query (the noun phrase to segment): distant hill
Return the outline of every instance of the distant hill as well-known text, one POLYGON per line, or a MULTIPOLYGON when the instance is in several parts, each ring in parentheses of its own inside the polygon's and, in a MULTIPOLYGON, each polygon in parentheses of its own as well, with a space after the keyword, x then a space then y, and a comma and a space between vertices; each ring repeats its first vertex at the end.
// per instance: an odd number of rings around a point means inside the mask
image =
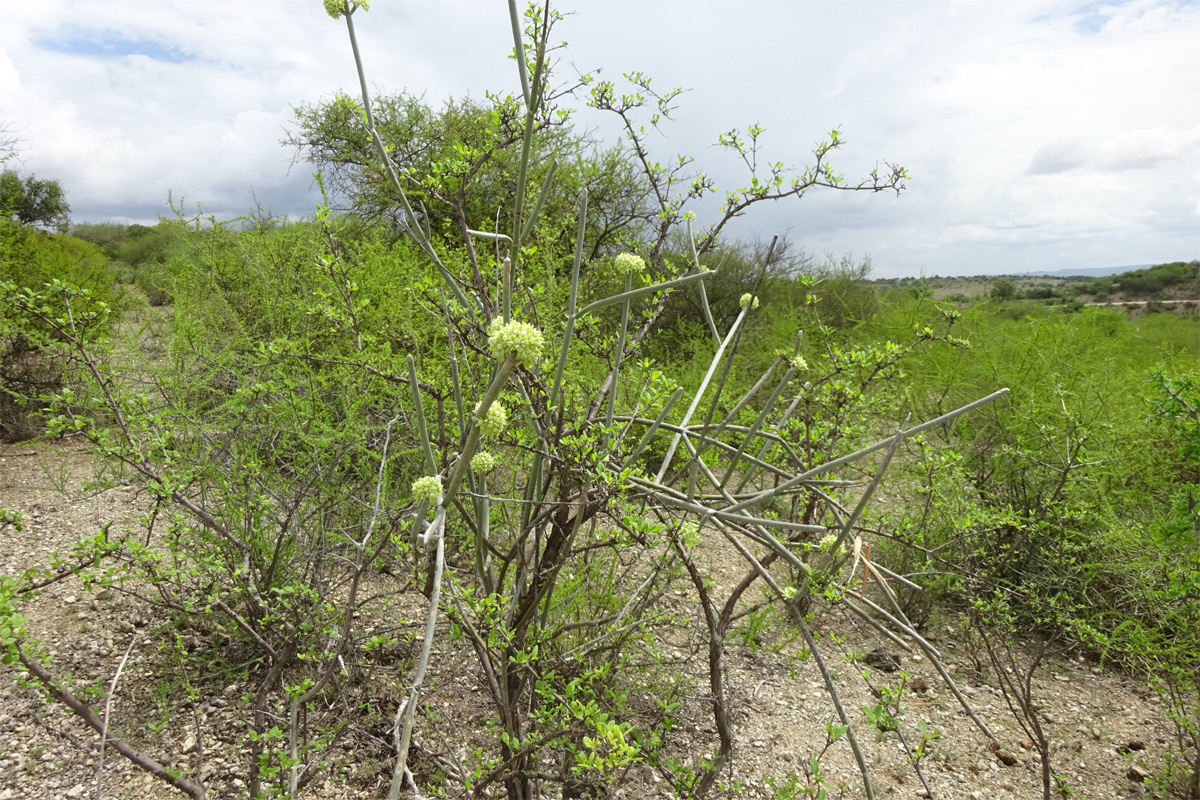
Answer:
POLYGON ((1023 277, 1038 276, 1070 278, 1071 277, 1100 277, 1114 275, 1149 267, 1154 265, 1148 264, 1114 267, 1106 267, 1064 269, 1049 271, 1014 273, 1014 275, 1023 277))

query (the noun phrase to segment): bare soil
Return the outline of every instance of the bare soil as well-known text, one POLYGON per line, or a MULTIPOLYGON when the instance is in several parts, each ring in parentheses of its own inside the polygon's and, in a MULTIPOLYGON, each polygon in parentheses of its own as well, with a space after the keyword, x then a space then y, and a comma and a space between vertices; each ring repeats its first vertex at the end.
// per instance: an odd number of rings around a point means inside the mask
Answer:
MULTIPOLYGON (((840 632, 841 644, 825 635, 821 646, 868 757, 879 797, 1041 798, 1039 759, 997 690, 973 670, 971 643, 961 635, 961 621, 947 614, 925 628, 964 693, 995 734, 1004 759, 973 723, 926 660, 881 640, 860 623, 831 611, 818 618, 817 627, 840 632), (895 733, 877 732, 864 718, 863 708, 877 702, 859 673, 863 666, 845 661, 841 652, 867 653, 880 648, 896 652, 911 681, 901 703, 901 725, 911 743, 918 719, 941 733, 919 765, 929 789, 918 780, 895 733)), ((181 720, 199 721, 206 737, 205 777, 212 797, 246 797, 237 741, 243 730, 235 712, 246 703, 246 687, 231 677, 225 690, 186 708, 183 697, 162 695, 164 671, 172 668, 161 652, 161 623, 120 593, 90 591, 75 577, 50 586, 25 609, 30 635, 45 644, 56 670, 107 684, 130 649, 111 710, 111 725, 164 763, 185 769, 194 764, 197 743, 181 720)), ((1126 777, 1135 758, 1154 774, 1171 734, 1154 693, 1143 683, 1091 662, 1059 654, 1034 679, 1054 748, 1052 762, 1078 798, 1114 798, 1147 794, 1145 785, 1126 777)), ((801 765, 824 745, 826 723, 836 719, 812 656, 776 618, 759 618, 759 627, 744 627, 728 643, 728 682, 733 700, 737 743, 730 781, 744 797, 771 798, 769 780, 803 773, 801 765)), ((85 488, 101 468, 83 443, 68 442, 57 448, 0 447, 0 505, 23 513, 24 528, 0 527, 0 576, 42 565, 110 522, 113 535, 137 535, 145 501, 131 484, 95 493, 85 488)), ((141 772, 110 749, 97 791, 98 736, 69 714, 44 702, 34 690, 21 686, 10 668, 0 671, 0 800, 103 796, 115 800, 179 797, 173 789, 141 772)), ((417 740, 424 762, 467 771, 491 708, 469 647, 446 636, 435 658, 433 680, 419 719, 417 740)), ((715 730, 704 694, 707 678, 697 628, 681 628, 664 649, 664 659, 691 686, 668 746, 674 755, 694 764, 716 746, 715 730)), ((381 797, 388 771, 378 748, 308 787, 304 796, 323 799, 381 797)), ((822 764, 831 785, 848 784, 829 797, 862 798, 851 753, 843 740, 832 747, 822 764)), ((713 571, 718 598, 742 575, 741 561, 722 541, 708 540, 700 549, 713 571)), ((669 797, 661 773, 640 765, 626 773, 610 797, 669 797)), ((696 616, 689 597, 682 589, 664 603, 696 616)), ((871 670, 870 683, 897 685, 897 674, 871 670)), ((379 685, 404 683, 401 663, 379 685)), ((441 786, 449 797, 463 793, 461 783, 450 781, 441 786)))

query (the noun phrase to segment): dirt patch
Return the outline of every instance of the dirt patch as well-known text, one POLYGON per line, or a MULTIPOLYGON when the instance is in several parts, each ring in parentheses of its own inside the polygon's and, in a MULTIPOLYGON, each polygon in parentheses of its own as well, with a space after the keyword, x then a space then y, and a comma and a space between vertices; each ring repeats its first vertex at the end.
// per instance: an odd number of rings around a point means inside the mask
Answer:
MULTIPOLYGON (((31 636, 41 640, 57 670, 70 673, 76 683, 106 687, 129 651, 111 712, 113 727, 168 766, 189 770, 201 748, 211 797, 245 797, 242 711, 250 685, 237 675, 192 675, 194 683, 225 688, 206 692, 193 703, 162 688, 180 685, 172 660, 163 655, 161 620, 117 592, 88 591, 75 577, 51 585, 25 609, 31 636)), ((880 797, 927 797, 895 732, 876 731, 862 711, 879 703, 872 690, 900 683, 886 659, 875 658, 868 682, 859 677, 864 662, 850 663, 844 656, 894 652, 909 679, 898 717, 911 746, 918 719, 940 734, 919 763, 934 798, 1040 798, 1040 764, 998 691, 974 673, 967 643, 953 617, 930 626, 924 633, 941 651, 952 675, 1000 742, 1001 755, 971 721, 926 658, 879 639, 867 626, 834 610, 817 616, 815 629, 839 631, 838 640, 824 634, 820 646, 869 759, 880 797)), ((782 787, 825 742, 825 724, 836 720, 813 656, 772 611, 747 616, 728 642, 728 681, 737 740, 731 776, 745 797, 772 797, 772 784, 782 787)), ((1034 680, 1054 745, 1053 763, 1079 797, 1112 798, 1143 793, 1143 786, 1127 778, 1134 757, 1154 772, 1170 735, 1154 694, 1141 683, 1087 661, 1057 657, 1034 680)), ((40 565, 112 522, 112 536, 135 534, 148 503, 131 483, 99 492, 86 489, 101 468, 81 441, 56 448, 0 447, 0 505, 23 513, 24 530, 0 529, 0 574, 12 575, 40 565)), ((45 703, 6 674, 0 682, 0 800, 97 796, 98 736, 70 715, 45 703)), ((468 645, 447 635, 439 638, 430 688, 418 722, 416 765, 423 781, 436 769, 450 775, 468 773, 492 708, 468 645)), ((715 748, 716 734, 704 690, 707 684, 700 626, 690 594, 681 587, 663 603, 691 621, 664 643, 663 659, 687 686, 667 753, 694 767, 715 748)), ((389 773, 388 726, 409 666, 407 640, 396 646, 396 657, 366 678, 379 688, 375 729, 359 731, 358 751, 306 789, 303 796, 322 799, 378 797, 389 773)), ((181 797, 109 750, 102 780, 105 797, 121 800, 181 797)), ((713 568, 714 594, 723 599, 742 572, 740 560, 722 540, 708 540, 699 550, 713 568)), ((830 796, 861 798, 854 761, 844 739, 831 747, 822 764, 827 780, 852 787, 830 796)), ((613 797, 671 797, 661 772, 640 765, 628 771, 613 797)), ((419 622, 423 610, 415 600, 397 614, 419 622)), ((452 778, 441 785, 450 797, 463 794, 462 784, 452 778)), ((650 706, 656 697, 633 697, 650 706)))

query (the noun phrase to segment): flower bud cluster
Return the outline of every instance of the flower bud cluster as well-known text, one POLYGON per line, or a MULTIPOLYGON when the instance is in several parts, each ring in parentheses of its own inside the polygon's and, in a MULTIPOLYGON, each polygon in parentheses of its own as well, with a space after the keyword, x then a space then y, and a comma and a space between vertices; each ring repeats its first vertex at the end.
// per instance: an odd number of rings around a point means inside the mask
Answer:
POLYGON ((818 544, 818 548, 823 551, 827 552, 834 557, 839 556, 844 552, 844 545, 833 551, 832 548, 839 538, 839 534, 831 533, 823 537, 818 544))
POLYGON ((483 451, 478 451, 472 458, 470 464, 472 471, 479 475, 485 474, 495 468, 498 462, 496 458, 490 453, 483 451))
MULTIPOLYGON (((485 417, 478 417, 481 433, 484 438, 494 439, 502 433, 507 424, 507 411, 498 401, 491 404, 485 417)), ((476 413, 480 409, 476 406, 476 413)))
POLYGON ((424 501, 433 506, 441 505, 443 501, 443 494, 440 476, 425 476, 415 480, 412 484, 411 490, 414 501, 419 502, 424 501))
POLYGON ((505 359, 509 353, 516 353, 518 364, 527 368, 532 368, 539 362, 544 346, 544 338, 541 332, 529 323, 514 320, 508 323, 497 317, 490 326, 488 332, 489 347, 493 356, 499 360, 505 359))
POLYGON ((740 307, 744 308, 749 305, 753 309, 757 309, 759 306, 759 299, 755 296, 749 293, 744 293, 740 299, 740 307))
POLYGON ((614 267, 617 272, 622 275, 632 274, 636 275, 644 272, 646 267, 645 261, 639 256, 635 254, 626 252, 616 256, 613 262, 614 267))

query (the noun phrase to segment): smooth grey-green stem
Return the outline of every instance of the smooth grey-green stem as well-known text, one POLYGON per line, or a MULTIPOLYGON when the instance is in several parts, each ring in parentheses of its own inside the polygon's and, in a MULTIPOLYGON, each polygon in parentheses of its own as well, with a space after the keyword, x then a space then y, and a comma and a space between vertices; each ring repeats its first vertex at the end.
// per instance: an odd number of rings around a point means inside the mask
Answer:
POLYGON ((782 491, 803 483, 807 479, 823 472, 827 472, 846 463, 849 463, 891 445, 894 439, 909 437, 946 422, 1004 396, 1009 390, 1004 388, 975 401, 908 430, 900 432, 846 455, 832 460, 799 474, 783 484, 763 491, 744 501, 738 503, 726 511, 737 511, 768 500, 782 491))
POLYGON ((462 306, 470 313, 481 312, 477 304, 464 293, 455 278, 444 265, 430 241, 425 238, 385 145, 376 128, 362 59, 355 32, 352 10, 347 3, 345 17, 359 81, 368 130, 392 186, 397 191, 405 216, 405 227, 419 247, 434 264, 445 282, 449 285, 462 306))
POLYGON ((532 103, 523 43, 522 39, 521 20, 517 7, 516 0, 509 0, 508 5, 514 45, 514 57, 517 63, 524 99, 527 107, 532 103))
POLYGON ((545 49, 544 40, 536 43, 536 57, 530 92, 527 98, 525 121, 518 167, 515 191, 515 201, 513 233, 514 237, 513 250, 519 266, 520 260, 520 249, 523 243, 522 233, 524 229, 524 206, 529 167, 532 155, 537 110, 541 99, 544 70, 545 49))
POLYGON ((480 473, 478 477, 479 496, 475 498, 476 516, 476 531, 474 551, 475 567, 477 578, 484 589, 485 594, 490 595, 494 592, 494 580, 486 564, 486 544, 488 540, 490 524, 490 505, 488 495, 486 474, 480 473))
MULTIPOLYGON (((546 437, 546 432, 541 422, 540 417, 536 414, 531 414, 529 420, 537 437, 543 441, 546 437)), ((525 385, 519 382, 516 387, 529 408, 533 408, 534 405, 525 385)))
POLYGON ((670 288, 675 288, 704 280, 711 276, 712 272, 702 272, 667 281, 638 288, 626 293, 625 292, 595 301, 584 307, 580 313, 580 317, 602 307, 616 303, 634 299, 670 288))
POLYGON ((777 357, 769 366, 755 383, 733 407, 717 427, 717 433, 729 426, 741 411, 748 405, 750 401, 767 382, 782 361, 782 357, 777 357))
POLYGON ((840 533, 836 541, 831 547, 831 551, 835 553, 839 552, 839 548, 843 547, 857 521, 859 520, 868 503, 881 483, 888 466, 905 435, 905 427, 910 419, 907 415, 905 419, 890 445, 885 452, 883 459, 876 469, 871 481, 864 491, 851 514, 844 522, 840 533))
MULTIPOLYGON (((698 514, 701 527, 710 519, 716 519, 720 522, 736 523, 744 534, 755 541, 773 550, 783 559, 797 569, 807 574, 811 573, 811 568, 803 562, 782 543, 765 531, 755 531, 744 528, 745 524, 755 524, 758 520, 741 515, 727 515, 723 512, 714 513, 712 509, 687 501, 685 496, 678 491, 657 485, 652 485, 656 497, 659 501, 698 514)), ((641 486, 649 482, 635 478, 633 480, 641 486)))
MULTIPOLYGON (((709 401, 709 406, 700 429, 707 432, 712 426, 712 420, 726 384, 741 337, 737 335, 734 339, 727 355, 724 360, 724 367, 718 380, 713 394, 709 401)), ((710 446, 710 442, 720 435, 722 425, 718 422, 711 437, 702 440, 698 448, 692 448, 692 459, 701 458, 704 451, 710 446)), ((690 461, 679 468, 679 475, 689 468, 690 461)))
POLYGON ((960 691, 940 660, 929 648, 923 639, 916 639, 917 644, 926 654, 930 661, 965 711, 980 730, 990 739, 995 741, 996 737, 974 710, 970 704, 960 691))
POLYGON ((512 242, 512 238, 505 234, 480 231, 469 229, 467 229, 467 233, 471 236, 495 241, 512 242))
POLYGON ((759 430, 769 414, 774 408, 783 390, 791 379, 796 370, 790 364, 783 377, 768 400, 763 406, 752 425, 749 433, 743 437, 736 452, 731 459, 728 467, 720 485, 722 489, 727 486, 746 450, 753 438, 758 435, 759 430))
POLYGON ((684 391, 682 387, 677 387, 660 412, 657 418, 650 423, 646 432, 630 454, 621 465, 621 472, 629 468, 656 434, 663 421, 670 412, 684 391))
POLYGON ((429 605, 424 636, 416 665, 414 678, 405 702, 398 709, 395 722, 395 742, 397 750, 397 758, 387 800, 398 800, 402 787, 414 717, 420 690, 428 667, 436 627, 441 586, 444 568, 444 508, 441 508, 434 525, 442 524, 436 534, 436 548, 434 574, 429 597, 429 605))
POLYGON ((906 642, 898 635, 876 620, 856 605, 848 598, 843 596, 840 601, 845 607, 880 634, 908 652, 912 652, 912 646, 906 642))
MULTIPOLYGON (((751 526, 751 530, 746 534, 774 550, 783 558, 805 573, 810 574, 811 570, 808 566, 799 560, 787 547, 772 535, 769 531, 747 512, 743 512, 735 516, 751 526)), ((712 486, 717 486, 717 479, 702 457, 695 460, 712 486)), ((730 503, 734 502, 732 496, 725 490, 717 488, 725 501, 730 503)), ((695 450, 689 440, 684 439, 684 443, 695 455, 695 450)), ((785 523, 789 525, 801 525, 804 523, 785 523)), ((825 528, 821 528, 817 533, 824 532, 825 528)), ((718 511, 722 516, 725 511, 718 511)), ((713 512, 706 512, 711 516, 713 512)))
POLYGON ((889 578, 896 580, 917 591, 924 591, 923 587, 904 576, 894 572, 880 564, 872 564, 873 567, 878 570, 889 578))
POLYGON ((418 432, 426 462, 427 475, 435 475, 439 472, 432 448, 428 433, 423 411, 423 405, 418 385, 415 362, 411 354, 408 354, 407 361, 410 389, 413 401, 418 432))
POLYGON ((519 531, 522 535, 529 529, 534 504, 540 500, 540 493, 542 488, 545 444, 543 440, 539 439, 526 477, 526 484, 522 506, 519 531))
MULTIPOLYGON (((849 594, 866 605, 873 611, 881 616, 902 632, 912 637, 914 641, 923 639, 912 624, 902 613, 898 616, 889 612, 863 594, 860 587, 858 591, 849 594)), ((925 650, 941 658, 940 652, 930 642, 925 641, 925 650)))
POLYGON ((587 188, 580 190, 578 202, 578 222, 575 252, 573 261, 566 322, 561 348, 549 401, 548 408, 557 408, 555 428, 557 433, 561 434, 564 418, 565 398, 560 398, 564 373, 576 319, 579 279, 584 247, 588 195, 587 188))
POLYGON ((450 313, 446 299, 444 288, 439 288, 439 295, 441 303, 449 350, 449 363, 451 382, 451 386, 457 412, 460 431, 465 430, 468 423, 465 412, 458 362, 457 349, 455 345, 454 328, 451 322, 450 313))
MULTIPOLYGON (((776 435, 780 434, 802 399, 806 390, 810 388, 810 384, 806 382, 780 418, 775 422, 774 431, 776 435)), ((769 439, 763 442, 757 457, 760 462, 766 462, 775 442, 769 439)), ((740 494, 755 474, 753 470, 748 469, 744 473, 734 493, 740 494)))
POLYGON ((782 601, 799 627, 826 685, 826 690, 842 724, 846 727, 847 737, 856 761, 864 780, 864 789, 868 800, 874 800, 874 793, 864 755, 857 741, 853 725, 846 712, 834 681, 822 657, 817 643, 800 612, 788 599, 770 574, 754 556, 733 536, 721 527, 722 532, 726 537, 752 565, 767 584, 782 601))
MULTIPOLYGON (((705 284, 701 283, 699 289, 702 309, 705 319, 714 338, 714 343, 719 344, 721 338, 710 308, 707 296, 705 284)), ((690 219, 685 218, 686 231, 687 239, 691 249, 694 268, 699 271, 702 269, 696 247, 690 219)))
MULTIPOLYGON (((622 305, 621 319, 617 341, 614 354, 614 364, 611 374, 611 380, 608 388, 607 405, 605 424, 606 428, 611 427, 615 410, 615 405, 620 372, 622 366, 630 312, 630 300, 626 299, 622 305)), ((628 294, 632 290, 633 272, 628 272, 625 277, 624 293, 628 294)), ((608 445, 609 433, 606 429, 601 442, 601 449, 606 450, 608 445)))
MULTIPOLYGON (((710 437, 700 432, 704 426, 689 426, 685 427, 669 423, 660 422, 655 429, 660 427, 664 430, 685 434, 701 442, 728 453, 735 452, 735 447, 725 442, 710 437)), ((791 478, 792 473, 768 462, 761 462, 746 455, 746 460, 781 477, 791 478)), ((635 422, 645 424, 652 422, 645 418, 616 415, 613 420, 623 422, 635 422)), ((771 436, 760 432, 759 436, 771 436)), ((626 467, 631 462, 627 458, 626 467)), ((848 485, 854 485, 851 481, 848 485)))
MULTIPOLYGON (((704 377, 701 382, 689 407, 680 423, 680 427, 686 427, 692 415, 700 403, 716 369, 723 359, 724 351, 735 336, 749 309, 749 304, 743 307, 724 340, 718 348, 704 377)), ((661 483, 669 467, 680 440, 684 434, 678 432, 673 438, 655 480, 661 483)))
MULTIPOLYGON (((870 571, 876 579, 895 614, 903 622, 906 631, 915 639, 919 640, 923 638, 917 631, 915 626, 907 616, 900 605, 897 597, 883 578, 876 564, 867 560, 867 565, 870 571)), ((928 649, 941 657, 940 652, 930 643, 926 642, 928 649)))
POLYGON ((477 450, 481 434, 479 419, 483 419, 517 366, 516 352, 508 354, 500 366, 483 396, 475 413, 478 419, 473 420, 466 440, 452 471, 444 493, 447 503, 456 494, 469 467, 469 462, 477 450))
POLYGON ((510 256, 507 256, 502 263, 501 272, 501 293, 500 302, 503 320, 505 324, 511 323, 513 280, 513 264, 510 256))
POLYGON ((525 221, 520 237, 522 242, 528 239, 540 214, 550 189, 557 166, 557 158, 551 157, 550 163, 532 211, 525 221))

